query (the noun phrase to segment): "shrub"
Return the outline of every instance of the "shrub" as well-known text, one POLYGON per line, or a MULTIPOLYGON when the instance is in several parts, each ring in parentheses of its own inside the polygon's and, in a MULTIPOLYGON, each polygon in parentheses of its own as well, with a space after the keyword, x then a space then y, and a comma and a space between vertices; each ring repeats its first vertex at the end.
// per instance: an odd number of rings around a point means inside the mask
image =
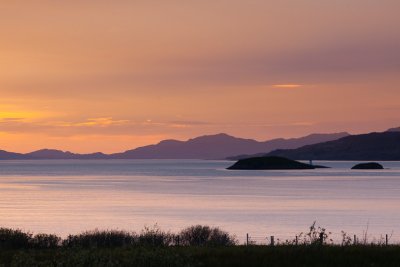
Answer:
POLYGON ((192 226, 185 229, 180 232, 179 237, 180 235, 180 240, 183 245, 196 246, 231 246, 237 244, 236 238, 228 233, 217 228, 212 228, 208 226, 196 225, 197 226, 192 226))
POLYGON ((327 232, 326 229, 319 226, 317 228, 315 220, 312 225, 309 227, 309 231, 306 233, 301 233, 298 235, 299 241, 300 242, 304 245, 315 245, 332 244, 333 240, 330 238, 331 232, 327 232))
POLYGON ((21 230, 17 229, 16 230, 5 228, 0 228, 0 248, 2 249, 9 248, 7 249, 14 248, 28 248, 30 247, 30 243, 32 236, 32 234, 23 232, 21 230))
POLYGON ((38 234, 34 236, 31 241, 33 247, 36 248, 54 248, 58 247, 61 243, 61 238, 56 235, 52 234, 38 234))
POLYGON ((63 246, 70 247, 83 247, 87 248, 94 247, 106 248, 113 247, 119 247, 126 246, 134 244, 135 240, 135 235, 128 232, 122 231, 115 231, 117 230, 109 231, 105 231, 93 230, 95 231, 90 231, 82 233, 78 235, 69 235, 63 242, 63 246))
POLYGON ((162 231, 158 226, 159 225, 155 225, 152 227, 147 227, 147 225, 138 237, 138 245, 151 246, 167 246, 172 245, 174 240, 174 236, 171 233, 162 231))

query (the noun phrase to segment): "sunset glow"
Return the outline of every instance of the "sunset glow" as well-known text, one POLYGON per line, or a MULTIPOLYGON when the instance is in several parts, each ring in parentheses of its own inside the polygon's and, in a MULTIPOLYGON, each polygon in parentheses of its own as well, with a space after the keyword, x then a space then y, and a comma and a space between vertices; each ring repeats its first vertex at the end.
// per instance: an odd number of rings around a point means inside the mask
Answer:
POLYGON ((263 140, 281 137, 297 137, 318 132, 336 132, 347 131, 353 133, 380 131, 399 126, 400 102, 400 37, 398 33, 400 2, 387 0, 379 1, 349 0, 345 5, 340 1, 299 0, 293 1, 252 1, 246 4, 242 1, 167 1, 163 2, 141 1, 3 1, 0 5, 0 87, 0 149, 19 152, 26 152, 42 148, 53 148, 78 152, 117 152, 157 142, 163 139, 186 139, 201 135, 224 132, 235 136, 263 140))
POLYGON ((302 86, 303 85, 295 84, 275 84, 277 85, 273 85, 273 87, 280 88, 297 88, 302 86))

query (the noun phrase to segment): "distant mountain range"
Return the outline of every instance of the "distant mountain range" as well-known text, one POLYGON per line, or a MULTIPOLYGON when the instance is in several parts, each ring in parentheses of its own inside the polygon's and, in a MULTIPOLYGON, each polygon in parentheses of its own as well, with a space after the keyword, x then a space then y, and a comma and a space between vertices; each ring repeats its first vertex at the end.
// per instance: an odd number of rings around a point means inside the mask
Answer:
POLYGON ((153 145, 145 146, 119 153, 109 154, 100 153, 79 154, 50 149, 44 149, 25 154, 9 152, 0 149, 0 160, 18 160, 31 159, 35 160, 46 159, 230 159, 234 160, 258 156, 278 156, 297 160, 400 160, 400 127, 390 129, 385 132, 356 135, 350 135, 346 132, 330 134, 312 134, 301 138, 283 139, 275 139, 262 142, 250 139, 237 138, 226 134, 206 135, 184 141, 172 140, 165 140, 153 145))
POLYGON ((240 155, 262 153, 264 154, 277 149, 295 149, 307 145, 319 143, 338 139, 349 135, 348 133, 342 132, 343 133, 325 134, 314 134, 299 138, 285 139, 277 139, 261 142, 250 139, 237 138, 226 134, 206 135, 184 141, 172 140, 165 140, 158 143, 159 144, 145 146, 119 153, 111 154, 98 153, 84 154, 79 154, 57 150, 48 149, 44 149, 25 154, 9 152, 0 149, 0 160, 23 159, 119 159, 224 159, 233 155, 240 155))
POLYGON ((31 159, 35 160, 46 159, 108 159, 110 156, 99 152, 98 153, 84 154, 77 154, 69 152, 70 151, 65 152, 60 150, 47 149, 40 150, 24 154, 20 153, 8 152, 0 149, 0 160, 22 160, 31 159))
POLYGON ((365 160, 369 161, 388 160, 400 160, 400 128, 394 128, 382 133, 373 133, 348 136, 337 140, 311 145, 304 146, 297 149, 284 149, 276 150, 266 154, 268 156, 279 156, 292 159, 303 160, 365 160))
POLYGON ((246 139, 238 138, 225 134, 210 135, 198 137, 187 141, 166 140, 154 145, 146 146, 131 150, 118 154, 110 155, 114 158, 145 158, 168 159, 224 159, 231 155, 240 154, 250 154, 264 152, 268 152, 278 148, 297 148, 309 144, 314 144, 329 140, 335 140, 350 134, 347 133, 337 133, 335 134, 315 134, 304 137, 291 139, 275 139, 268 141, 261 142, 250 139, 246 139))

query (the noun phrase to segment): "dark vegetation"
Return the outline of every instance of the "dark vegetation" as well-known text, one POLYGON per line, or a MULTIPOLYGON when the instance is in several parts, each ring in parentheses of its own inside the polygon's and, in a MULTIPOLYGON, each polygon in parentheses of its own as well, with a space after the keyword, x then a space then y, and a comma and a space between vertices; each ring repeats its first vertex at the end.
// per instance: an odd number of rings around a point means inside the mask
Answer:
POLYGON ((343 239, 341 245, 334 245, 329 233, 324 228, 316 227, 314 223, 306 233, 302 233, 292 240, 278 241, 274 246, 268 245, 239 245, 235 237, 219 229, 200 225, 188 227, 177 234, 162 231, 158 227, 146 228, 138 234, 124 231, 91 231, 76 235, 71 235, 63 240, 55 235, 49 235, 43 234, 35 235, 17 230, 0 228, 0 266, 101 266, 176 267, 225 266, 229 267, 242 266, 368 266, 399 266, 400 258, 400 246, 394 245, 386 245, 383 240, 370 244, 366 237, 360 242, 354 242, 350 236, 343 232, 343 239))
POLYGON ((30 233, 6 228, 0 228, 0 249, 15 249, 22 248, 26 249, 33 248, 56 248, 60 247, 69 248, 109 248, 135 246, 144 247, 159 247, 178 246, 182 245, 187 246, 232 246, 237 244, 236 238, 228 233, 219 229, 220 228, 198 225, 186 228, 177 234, 163 231, 156 225, 153 227, 145 227, 139 234, 132 232, 114 230, 104 231, 97 230, 84 232, 76 235, 70 235, 64 239, 52 234, 40 234, 34 235, 30 233))

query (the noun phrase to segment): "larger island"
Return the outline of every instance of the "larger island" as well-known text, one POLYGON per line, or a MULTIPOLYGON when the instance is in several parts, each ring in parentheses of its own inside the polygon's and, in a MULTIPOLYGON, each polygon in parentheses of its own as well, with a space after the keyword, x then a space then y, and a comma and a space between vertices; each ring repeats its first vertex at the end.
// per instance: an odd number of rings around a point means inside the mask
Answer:
POLYGON ((242 159, 226 169, 233 170, 297 170, 306 169, 327 168, 323 166, 318 166, 304 163, 281 157, 271 156, 266 156, 264 157, 257 157, 242 159))

